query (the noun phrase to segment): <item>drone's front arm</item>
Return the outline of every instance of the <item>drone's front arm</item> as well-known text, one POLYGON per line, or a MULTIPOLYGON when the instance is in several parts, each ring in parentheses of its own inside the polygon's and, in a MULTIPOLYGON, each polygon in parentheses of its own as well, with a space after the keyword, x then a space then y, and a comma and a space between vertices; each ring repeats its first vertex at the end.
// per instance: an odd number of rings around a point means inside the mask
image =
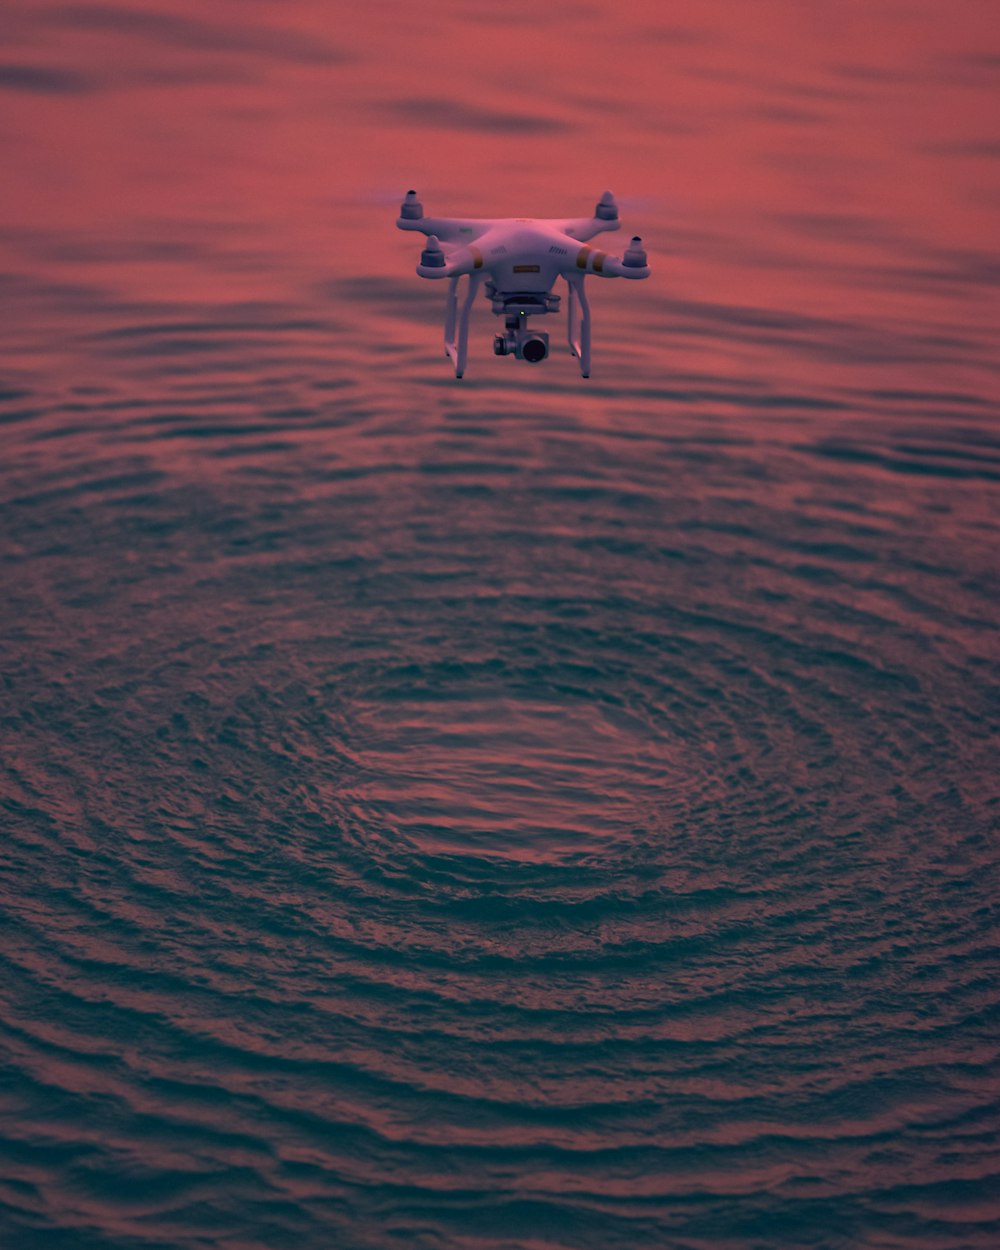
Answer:
POLYGON ((484 269, 484 260, 482 252, 473 244, 462 246, 451 246, 446 253, 436 236, 431 235, 428 239, 416 270, 419 276, 433 279, 458 277, 464 274, 471 275, 484 269))
POLYGON ((567 260, 562 269, 563 275, 580 277, 593 275, 607 278, 620 277, 636 280, 648 277, 650 272, 641 238, 634 236, 621 258, 584 245, 576 250, 574 258, 567 260))

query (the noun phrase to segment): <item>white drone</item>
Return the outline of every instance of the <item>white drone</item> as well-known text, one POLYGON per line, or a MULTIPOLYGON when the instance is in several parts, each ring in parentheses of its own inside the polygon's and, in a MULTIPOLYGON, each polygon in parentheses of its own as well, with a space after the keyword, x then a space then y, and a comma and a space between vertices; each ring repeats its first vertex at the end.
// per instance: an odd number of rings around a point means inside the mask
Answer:
POLYGON ((422 231, 428 238, 416 271, 422 278, 450 278, 445 323, 445 348, 454 365, 456 378, 462 378, 466 364, 469 314, 476 294, 483 281, 494 313, 505 318, 505 333, 494 337, 494 352, 537 364, 549 355, 548 334, 527 329, 527 317, 559 311, 560 297, 550 291, 557 277, 563 275, 569 288, 568 339, 571 352, 579 359, 583 378, 590 375, 590 311, 583 284, 586 275, 646 279, 650 272, 641 239, 635 235, 621 259, 585 245, 596 234, 619 229, 618 208, 610 191, 602 196, 591 218, 559 219, 502 218, 491 219, 425 218, 415 190, 405 195, 396 225, 403 230, 422 231), (468 289, 459 313, 458 287, 461 276, 469 275, 468 289))

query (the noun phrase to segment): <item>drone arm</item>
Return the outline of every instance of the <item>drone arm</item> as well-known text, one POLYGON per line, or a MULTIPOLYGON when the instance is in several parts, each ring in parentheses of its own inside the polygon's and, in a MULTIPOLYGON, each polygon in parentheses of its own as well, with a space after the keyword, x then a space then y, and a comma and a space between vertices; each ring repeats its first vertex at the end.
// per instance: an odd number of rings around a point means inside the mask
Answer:
POLYGON ((396 223, 398 229, 409 231, 418 231, 447 243, 467 243, 480 237, 492 224, 488 221, 473 219, 445 218, 429 218, 424 216, 422 204, 418 201, 416 192, 412 190, 407 192, 400 208, 400 213, 396 223))
POLYGON ((396 221, 397 228, 407 231, 419 231, 428 236, 434 235, 444 242, 464 242, 478 238, 491 226, 491 222, 472 219, 444 218, 434 218, 406 219, 401 217, 396 221))
POLYGON ((473 245, 455 247, 451 245, 446 253, 434 234, 429 236, 416 271, 420 277, 435 279, 447 277, 451 278, 483 270, 485 260, 480 250, 473 245))
POLYGON ((616 220, 603 220, 596 218, 575 218, 556 222, 558 229, 578 242, 585 242, 601 233, 620 229, 620 222, 616 220))
POLYGON ((595 208, 594 215, 588 218, 567 219, 558 223, 558 228, 577 242, 585 242, 602 232, 619 230, 620 226, 618 218, 618 208, 611 191, 605 191, 595 208))
POLYGON ((634 236, 623 257, 619 258, 585 245, 577 250, 573 261, 568 260, 562 273, 568 278, 570 274, 593 275, 607 278, 623 277, 635 280, 648 277, 650 272, 645 251, 639 236, 634 236))
POLYGON ((607 256, 604 261, 603 269, 593 271, 599 276, 608 278, 619 277, 635 280, 647 278, 651 271, 647 265, 641 266, 629 266, 622 260, 613 256, 607 256))

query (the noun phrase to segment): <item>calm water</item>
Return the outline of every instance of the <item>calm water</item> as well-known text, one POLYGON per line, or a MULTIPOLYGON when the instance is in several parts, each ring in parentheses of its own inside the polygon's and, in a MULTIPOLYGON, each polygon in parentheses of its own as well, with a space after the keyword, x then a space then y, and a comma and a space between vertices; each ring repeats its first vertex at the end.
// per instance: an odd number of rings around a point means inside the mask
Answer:
POLYGON ((0 1244, 36 1250, 731 1250, 780 1247, 989 1250, 1000 1244, 997 968, 998 486, 999 21, 989 3, 692 3, 583 8, 521 4, 98 3, 7 0, 0 18, 0 204, 3 920, 0 1244), (475 312, 466 379, 456 383, 440 348, 443 290, 414 276, 419 244, 393 229, 399 197, 415 185, 429 213, 583 215, 607 186, 621 198, 624 232, 644 235, 655 272, 645 284, 590 282, 596 337, 590 381, 563 350, 537 368, 493 357, 487 304, 475 312))

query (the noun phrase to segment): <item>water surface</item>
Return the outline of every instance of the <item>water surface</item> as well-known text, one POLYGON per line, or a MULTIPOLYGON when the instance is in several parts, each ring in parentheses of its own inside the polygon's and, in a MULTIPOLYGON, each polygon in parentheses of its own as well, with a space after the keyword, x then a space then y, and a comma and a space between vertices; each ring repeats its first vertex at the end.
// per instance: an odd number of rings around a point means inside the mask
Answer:
POLYGON ((987 1249, 998 1244, 997 968, 998 479, 997 228, 1000 37, 987 5, 924 3, 568 6, 243 4, 8 2, 0 19, 2 507, 3 1105, 0 1230, 11 1245, 50 1250, 403 1250, 987 1249), (442 288, 416 278, 417 242, 393 229, 400 194, 413 185, 433 213, 583 215, 608 186, 651 251, 651 280, 590 285, 596 336, 591 380, 562 349, 538 368, 492 356, 489 308, 475 311, 466 379, 453 379, 441 349, 442 288))

